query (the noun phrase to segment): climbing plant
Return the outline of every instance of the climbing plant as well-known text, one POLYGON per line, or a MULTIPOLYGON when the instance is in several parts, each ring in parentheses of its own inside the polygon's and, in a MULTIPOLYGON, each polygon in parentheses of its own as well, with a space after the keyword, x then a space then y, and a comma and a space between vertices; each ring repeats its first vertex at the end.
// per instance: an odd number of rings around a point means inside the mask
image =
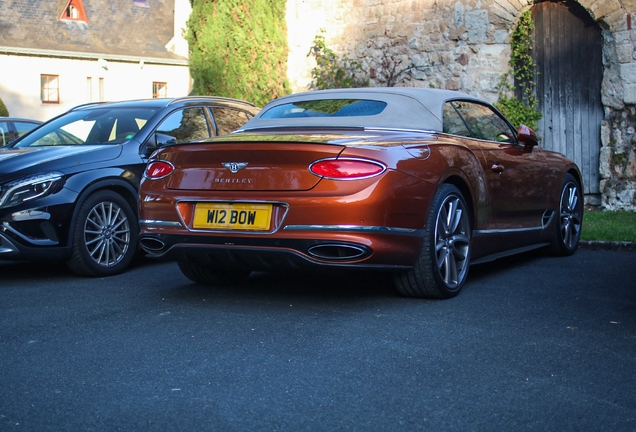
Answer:
POLYGON ((534 41, 532 35, 534 28, 530 9, 521 15, 517 27, 512 33, 511 46, 511 56, 509 61, 510 71, 501 77, 499 98, 495 105, 517 128, 522 123, 532 128, 536 131, 538 127, 537 121, 543 116, 538 109, 538 101, 536 96, 535 65, 531 52, 534 41))
POLYGON ((287 57, 288 51, 285 15, 286 0, 198 0, 191 2, 193 9, 187 24, 187 38, 190 51, 190 72, 193 79, 193 93, 200 95, 217 95, 247 100, 261 106, 270 100, 291 93, 287 77, 287 57))

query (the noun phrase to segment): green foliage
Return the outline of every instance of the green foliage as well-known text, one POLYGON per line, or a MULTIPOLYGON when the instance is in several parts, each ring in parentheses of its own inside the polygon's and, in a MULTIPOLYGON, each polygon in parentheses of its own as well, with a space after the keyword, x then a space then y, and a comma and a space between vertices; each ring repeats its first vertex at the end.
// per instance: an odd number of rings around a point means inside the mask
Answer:
POLYGON ((522 100, 520 100, 515 97, 509 97, 505 95, 500 95, 499 100, 494 104, 517 129, 522 123, 536 131, 538 130, 538 126, 537 121, 543 116, 540 112, 534 108, 525 104, 522 100))
POLYGON ((585 240, 604 241, 617 241, 636 242, 636 212, 620 211, 615 212, 609 211, 586 211, 584 217, 581 239, 585 240))
MULTIPOLYGON (((339 56, 326 45, 324 36, 321 34, 317 34, 314 39, 308 55, 314 58, 317 66, 312 69, 312 82, 310 87, 314 89, 346 88, 361 87, 368 86, 369 82, 368 78, 358 78, 357 75, 363 73, 362 65, 358 62, 350 59, 346 56, 339 56)), ((324 33, 323 29, 320 33, 324 33)))
POLYGON ((187 24, 187 38, 191 52, 190 59, 190 71, 194 80, 193 87, 194 94, 203 95, 215 95, 247 100, 261 106, 273 99, 290 93, 289 84, 287 80, 287 56, 288 52, 285 16, 286 0, 198 0, 192 2, 193 9, 187 24))
POLYGON ((536 97, 534 76, 535 64, 530 53, 533 44, 532 33, 534 26, 530 9, 521 15, 517 28, 513 31, 511 43, 511 56, 509 62, 510 72, 502 77, 500 85, 500 98, 494 105, 512 122, 515 127, 524 124, 536 130, 538 129, 537 121, 543 116, 538 109, 538 101, 536 97), (515 87, 521 91, 521 98, 506 95, 505 92, 514 93, 515 87), (514 84, 510 83, 512 77, 514 84))
POLYGON ((9 112, 1 98, 0 99, 0 116, 4 116, 7 117, 9 116, 9 112))

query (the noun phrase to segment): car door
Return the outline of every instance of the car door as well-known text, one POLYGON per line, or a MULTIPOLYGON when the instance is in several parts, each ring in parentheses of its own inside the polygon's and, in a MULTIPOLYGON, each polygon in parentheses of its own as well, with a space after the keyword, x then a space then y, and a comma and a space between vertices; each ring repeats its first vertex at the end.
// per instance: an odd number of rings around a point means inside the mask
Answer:
POLYGON ((547 175, 548 166, 540 148, 522 145, 517 139, 515 129, 490 106, 470 101, 453 101, 449 103, 460 115, 473 138, 478 139, 482 154, 482 161, 490 195, 496 227, 504 234, 507 232, 512 234, 522 231, 531 231, 542 228, 544 215, 548 207, 547 175))

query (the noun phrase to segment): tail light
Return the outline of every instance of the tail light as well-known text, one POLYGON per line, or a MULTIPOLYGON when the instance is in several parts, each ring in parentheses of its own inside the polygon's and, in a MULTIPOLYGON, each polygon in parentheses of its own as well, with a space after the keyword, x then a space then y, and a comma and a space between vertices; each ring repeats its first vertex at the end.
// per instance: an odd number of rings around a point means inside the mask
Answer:
POLYGON ((355 180, 368 178, 382 174, 386 170, 386 166, 378 162, 364 159, 327 159, 314 162, 310 165, 309 170, 313 175, 333 180, 355 180))
POLYGON ((145 177, 152 180, 160 179, 165 177, 171 174, 175 169, 173 165, 169 162, 162 160, 157 160, 155 161, 151 161, 146 167, 144 174, 145 177))

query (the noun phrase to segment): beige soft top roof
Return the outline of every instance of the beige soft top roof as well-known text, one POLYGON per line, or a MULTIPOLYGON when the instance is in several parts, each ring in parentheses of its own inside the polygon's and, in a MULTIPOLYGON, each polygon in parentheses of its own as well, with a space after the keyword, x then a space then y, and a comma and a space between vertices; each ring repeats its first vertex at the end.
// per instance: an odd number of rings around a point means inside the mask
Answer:
POLYGON ((483 100, 457 91, 434 89, 394 87, 372 88, 336 89, 304 92, 282 97, 270 102, 262 109, 258 115, 246 123, 240 130, 244 131, 264 128, 333 127, 353 127, 437 131, 442 131, 442 123, 444 103, 450 100, 471 100, 485 103, 483 100), (260 118, 263 114, 273 107, 295 102, 327 99, 355 99, 380 101, 388 103, 386 107, 380 114, 366 116, 271 118, 260 118))

